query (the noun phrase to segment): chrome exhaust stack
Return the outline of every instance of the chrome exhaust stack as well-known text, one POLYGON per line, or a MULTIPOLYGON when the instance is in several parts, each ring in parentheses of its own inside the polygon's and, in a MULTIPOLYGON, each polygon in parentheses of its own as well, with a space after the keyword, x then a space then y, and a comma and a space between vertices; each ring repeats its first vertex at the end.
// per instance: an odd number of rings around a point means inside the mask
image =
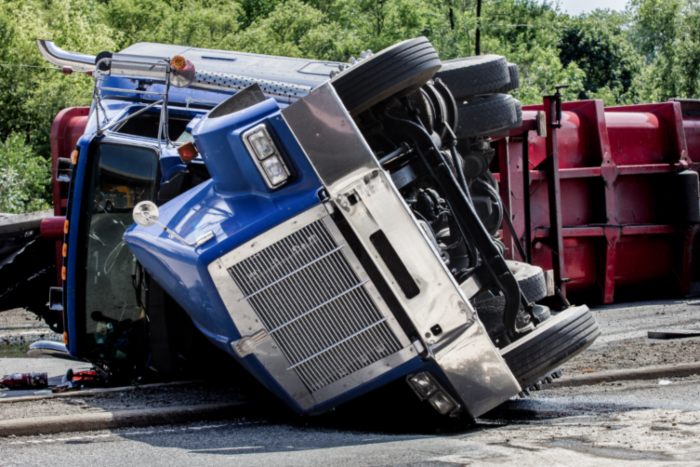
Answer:
POLYGON ((49 62, 61 68, 67 68, 77 72, 98 72, 107 75, 147 79, 155 81, 167 82, 178 87, 188 86, 194 79, 195 75, 194 66, 182 57, 174 57, 174 58, 141 56, 137 55, 104 53, 97 56, 82 54, 63 50, 51 41, 47 40, 37 40, 37 45, 42 56, 49 62))
POLYGON ((37 39, 37 45, 39 50, 43 57, 49 62, 61 68, 69 68, 77 72, 94 72, 96 56, 66 51, 55 45, 53 41, 41 39, 37 39))

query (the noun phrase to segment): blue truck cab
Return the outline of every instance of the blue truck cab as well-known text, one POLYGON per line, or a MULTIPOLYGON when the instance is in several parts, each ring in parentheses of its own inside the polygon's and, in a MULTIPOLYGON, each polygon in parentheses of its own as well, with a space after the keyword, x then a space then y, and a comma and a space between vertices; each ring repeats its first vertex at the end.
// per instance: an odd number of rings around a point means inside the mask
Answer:
POLYGON ((137 44, 119 53, 89 57, 60 50, 49 42, 41 50, 52 63, 94 73, 95 87, 89 122, 74 158, 66 227, 62 305, 69 352, 117 375, 170 367, 177 351, 172 335, 181 335, 184 329, 172 319, 178 309, 187 318, 187 333, 197 333, 252 374, 262 384, 299 413, 317 414, 390 382, 403 378, 419 397, 443 415, 477 417, 549 375, 560 363, 586 348, 598 334, 597 324, 586 307, 566 307, 554 316, 543 318, 519 289, 491 235, 483 227, 464 182, 447 108, 455 101, 449 89, 433 78, 441 63, 425 37, 405 41, 351 65, 153 44, 137 44), (479 313, 471 302, 485 293, 503 301, 496 311, 479 313))

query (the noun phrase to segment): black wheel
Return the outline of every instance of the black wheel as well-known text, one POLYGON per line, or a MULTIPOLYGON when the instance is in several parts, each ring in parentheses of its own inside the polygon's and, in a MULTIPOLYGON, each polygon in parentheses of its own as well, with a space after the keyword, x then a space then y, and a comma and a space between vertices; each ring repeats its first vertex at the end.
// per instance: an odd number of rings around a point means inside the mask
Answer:
POLYGON ((472 182, 470 186, 472 201, 476 212, 481 222, 490 235, 495 235, 502 223, 504 214, 503 207, 498 191, 487 181, 482 178, 478 178, 472 182))
POLYGON ((517 65, 513 63, 508 63, 509 83, 505 86, 492 92, 497 93, 507 93, 519 88, 520 84, 519 74, 519 70, 517 65))
POLYGON ((450 60, 443 63, 442 67, 436 76, 441 79, 450 90, 458 101, 476 95, 492 93, 507 86, 510 82, 508 63, 504 57, 495 55, 481 55, 450 60))
POLYGON ((431 43, 423 36, 398 43, 354 65, 335 76, 331 81, 345 106, 352 115, 357 115, 378 103, 396 94, 417 89, 428 81, 441 66, 438 55, 431 43))
POLYGON ((547 375, 564 363, 590 346, 600 334, 600 329, 591 311, 585 306, 568 308, 540 324, 535 330, 519 339, 501 350, 502 355, 521 386, 525 388, 537 383, 541 378, 547 375))
POLYGON ((507 262, 509 269, 514 276, 523 294, 528 301, 533 303, 543 299, 547 296, 547 289, 545 275, 543 269, 537 266, 522 262, 508 260, 507 262))
POLYGON ((505 133, 511 128, 519 126, 522 121, 522 110, 519 102, 511 96, 506 94, 493 94, 491 95, 473 97, 470 101, 458 105, 458 125, 455 133, 459 139, 481 136, 492 136, 505 133))
MULTIPOLYGON (((541 300, 547 296, 547 291, 546 280, 544 272, 540 267, 517 261, 507 260, 506 262, 511 272, 517 281, 522 293, 529 302, 534 303, 541 300)), ((504 300, 502 296, 495 296, 490 293, 480 293, 473 298, 472 303, 479 312, 484 311, 490 314, 502 311, 504 304, 504 300)))

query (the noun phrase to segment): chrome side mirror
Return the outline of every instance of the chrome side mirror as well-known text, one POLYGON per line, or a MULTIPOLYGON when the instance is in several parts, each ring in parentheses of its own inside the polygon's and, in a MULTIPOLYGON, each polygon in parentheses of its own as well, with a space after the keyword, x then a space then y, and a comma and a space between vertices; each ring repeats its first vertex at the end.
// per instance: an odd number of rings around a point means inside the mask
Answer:
POLYGON ((132 212, 133 221, 137 224, 146 227, 154 225, 158 225, 172 238, 184 245, 197 248, 215 237, 214 231, 208 231, 194 242, 189 242, 171 229, 159 222, 159 210, 156 204, 147 200, 137 203, 132 212))
POLYGON ((132 212, 132 216, 135 223, 141 226, 147 227, 158 223, 159 217, 159 210, 157 206, 154 202, 146 200, 137 203, 132 212))
POLYGON ((31 357, 43 357, 47 356, 57 358, 76 361, 83 361, 82 359, 72 356, 68 351, 66 347, 63 343, 52 341, 42 340, 44 341, 37 341, 31 344, 26 354, 31 357))

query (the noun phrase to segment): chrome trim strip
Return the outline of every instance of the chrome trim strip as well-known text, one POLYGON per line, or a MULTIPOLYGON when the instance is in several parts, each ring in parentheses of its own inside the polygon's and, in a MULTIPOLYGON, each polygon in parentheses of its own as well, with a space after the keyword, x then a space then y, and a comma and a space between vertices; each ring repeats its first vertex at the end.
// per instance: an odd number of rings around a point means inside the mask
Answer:
POLYGON ((196 72, 195 81, 188 87, 197 89, 218 91, 227 90, 242 90, 253 84, 258 84, 266 96, 272 96, 278 98, 286 98, 285 102, 290 103, 308 94, 313 89, 309 86, 294 84, 281 81, 249 77, 230 73, 211 71, 199 69, 196 72))
POLYGON ((120 88, 109 87, 105 86, 101 86, 100 89, 102 91, 107 91, 123 93, 128 94, 135 94, 150 95, 163 97, 163 92, 147 91, 134 89, 120 88))

